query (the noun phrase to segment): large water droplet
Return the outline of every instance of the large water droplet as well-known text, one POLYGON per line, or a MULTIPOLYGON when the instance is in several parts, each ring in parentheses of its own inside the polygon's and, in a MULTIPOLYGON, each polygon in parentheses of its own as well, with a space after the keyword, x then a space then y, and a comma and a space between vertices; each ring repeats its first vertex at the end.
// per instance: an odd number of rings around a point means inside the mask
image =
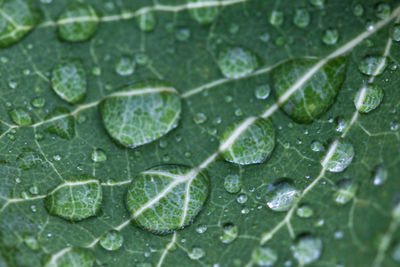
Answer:
POLYGON ((139 29, 143 31, 144 32, 150 32, 155 29, 156 23, 156 18, 153 12, 147 12, 142 14, 137 17, 137 22, 139 29))
POLYGON ((336 203, 342 205, 346 204, 347 203, 354 198, 355 195, 358 189, 358 183, 351 179, 345 179, 338 182, 336 190, 333 196, 336 203))
POLYGON ((268 267, 273 266, 276 262, 278 258, 277 252, 273 249, 268 247, 259 247, 252 251, 252 260, 256 266, 268 267))
POLYGON ((85 41, 92 37, 96 31, 98 26, 99 20, 97 13, 94 8, 90 5, 82 3, 72 3, 62 12, 57 20, 57 25, 58 35, 62 40, 72 42, 78 42, 85 41))
POLYGON ((185 166, 171 165, 162 165, 150 169, 141 173, 133 179, 128 191, 126 198, 126 205, 135 224, 148 231, 160 233, 167 233, 184 227, 192 222, 201 209, 208 195, 209 189, 209 184, 208 177, 197 169, 193 169, 185 166))
POLYGON ((354 149, 352 145, 342 140, 338 140, 333 142, 328 150, 328 153, 335 146, 336 146, 331 157, 330 157, 329 161, 324 164, 326 164, 326 168, 331 172, 341 172, 345 170, 350 164, 351 163, 355 153, 354 154, 354 149))
POLYGON ((308 26, 310 23, 311 17, 309 12, 305 9, 296 9, 293 20, 293 22, 296 26, 300 28, 304 28, 308 26))
POLYGON ((270 209, 274 211, 281 212, 288 211, 296 200, 300 197, 300 191, 294 187, 293 183, 290 179, 286 178, 282 178, 271 184, 268 188, 266 199, 267 205, 270 209))
POLYGON ((5 0, 0 2, 0 47, 8 47, 13 44, 17 42, 27 35, 39 23, 41 16, 37 9, 33 7, 33 2, 28 0, 5 0))
POLYGON ((306 74, 317 64, 318 59, 297 59, 291 60, 277 67, 273 72, 273 80, 275 89, 282 109, 294 120, 301 123, 310 123, 327 111, 334 101, 336 96, 340 89, 345 77, 347 62, 347 58, 343 57, 338 57, 329 61, 317 71, 301 86, 294 92, 288 95, 299 80, 303 79, 306 74))
POLYGON ((51 191, 48 194, 44 201, 46 209, 48 210, 50 214, 58 216, 71 221, 79 221, 95 215, 99 212, 102 200, 102 189, 98 180, 91 177, 81 177, 77 178, 72 178, 63 182, 51 191))
POLYGON ((377 18, 381 19, 385 19, 389 17, 391 13, 391 8, 388 4, 384 3, 378 3, 375 8, 375 14, 377 18))
POLYGON ((224 76, 235 79, 243 77, 250 74, 255 71, 258 67, 258 60, 255 54, 249 50, 239 47, 228 47, 223 49, 219 52, 218 59, 218 65, 220 69, 224 76))
POLYGON ((222 134, 220 149, 225 160, 238 164, 245 165, 264 162, 272 152, 275 146, 275 132, 272 124, 268 119, 254 118, 248 118, 240 123, 230 127, 222 134))
POLYGON ((64 139, 72 139, 75 135, 75 120, 72 115, 69 115, 69 110, 65 108, 57 107, 44 119, 52 121, 45 125, 48 125, 45 131, 50 133, 55 134, 64 139))
POLYGON ((179 95, 175 89, 161 82, 155 81, 150 81, 135 84, 127 87, 122 90, 112 94, 102 101, 99 106, 99 110, 104 124, 107 131, 113 139, 124 146, 133 148, 150 142, 156 140, 170 131, 177 126, 181 110, 181 104, 179 95))
POLYGON ((361 60, 358 66, 360 72, 367 75, 371 75, 376 76, 382 74, 385 69, 387 65, 387 61, 386 57, 378 56, 367 56, 361 60))
MULTIPOLYGON (((218 14, 218 7, 216 6, 207 6, 209 7, 194 8, 190 8, 189 11, 191 16, 198 22, 202 24, 211 24, 217 16, 218 14)), ((197 5, 207 4, 207 2, 215 2, 215 0, 187 0, 188 4, 197 5)))
POLYGON ((384 93, 382 89, 376 85, 370 84, 368 84, 359 89, 357 93, 354 98, 354 103, 357 110, 361 113, 368 113, 373 110, 377 108, 380 104, 381 103, 384 96, 384 93))
POLYGON ((21 108, 17 108, 10 111, 9 110, 9 115, 14 122, 15 123, 20 126, 27 126, 31 124, 33 122, 31 117, 29 113, 25 110, 21 108))
POLYGON ((87 87, 86 76, 84 68, 80 60, 74 59, 64 59, 58 63, 53 67, 51 81, 53 90, 64 100, 70 103, 76 103, 81 102, 84 98, 86 94, 87 87))
POLYGON ((295 244, 291 249, 293 254, 293 257, 298 261, 300 266, 301 266, 315 262, 320 257, 322 249, 322 241, 318 238, 308 235, 303 235, 298 238, 295 244))
POLYGON ((222 242, 223 243, 227 244, 231 243, 238 237, 239 231, 238 227, 235 225, 231 223, 226 223, 228 224, 224 224, 223 228, 223 232, 221 236, 219 237, 222 242))
POLYGON ((105 249, 110 251, 117 250, 122 246, 123 242, 123 237, 120 233, 120 232, 113 230, 107 232, 100 237, 100 245, 105 249))
POLYGON ((227 192, 232 193, 238 193, 241 189, 242 185, 241 178, 239 175, 234 174, 232 175, 227 175, 224 180, 224 187, 227 192))

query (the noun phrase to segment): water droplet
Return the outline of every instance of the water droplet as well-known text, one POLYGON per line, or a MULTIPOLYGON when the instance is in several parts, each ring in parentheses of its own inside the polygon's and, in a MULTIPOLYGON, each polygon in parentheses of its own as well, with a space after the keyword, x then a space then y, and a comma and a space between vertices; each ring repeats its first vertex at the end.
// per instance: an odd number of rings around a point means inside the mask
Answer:
POLYGON ((9 110, 9 115, 14 122, 15 123, 20 126, 27 126, 33 123, 32 119, 30 115, 26 110, 19 108, 18 108, 10 111, 9 110))
POLYGON ((82 3, 72 3, 66 7, 57 20, 57 26, 58 34, 59 38, 65 41, 72 42, 78 42, 85 41, 92 37, 96 31, 99 23, 99 18, 95 9, 90 5, 82 3))
POLYGON ((70 249, 59 255, 56 255, 59 257, 49 257, 49 258, 44 267, 65 266, 74 266, 89 267, 94 265, 95 261, 95 257, 92 251, 88 249, 80 248, 72 248, 70 249))
POLYGON ((381 103, 384 96, 384 93, 382 89, 376 85, 370 84, 368 84, 359 89, 359 90, 355 96, 354 99, 354 103, 357 110, 361 113, 368 113, 373 110, 377 108, 380 104, 381 103))
POLYGON ((48 194, 44 201, 46 208, 50 214, 58 216, 71 221, 79 221, 95 215, 99 212, 102 200, 102 189, 99 181, 91 177, 72 178, 64 181, 51 191, 48 194))
POLYGON ((177 31, 175 35, 176 39, 179 41, 186 41, 190 38, 191 34, 190 30, 186 28, 184 28, 177 30, 177 31))
POLYGON ((275 26, 279 26, 283 24, 284 20, 284 16, 283 12, 275 10, 271 12, 269 19, 270 24, 275 26))
MULTIPOLYGON (((217 6, 207 6, 209 7, 194 8, 190 8, 189 11, 192 18, 196 20, 198 23, 203 24, 210 24, 214 21, 218 14, 219 10, 217 6)), ((187 0, 188 4, 197 5, 205 4, 208 2, 213 2, 216 0, 187 0)))
POLYGON ((34 185, 29 188, 29 192, 34 195, 37 195, 39 192, 38 186, 34 185))
POLYGON ((238 237, 239 231, 238 227, 235 225, 231 223, 227 223, 223 225, 223 232, 221 236, 219 237, 223 244, 229 244, 231 243, 238 237))
POLYGON ((36 97, 38 98, 34 98, 31 102, 32 106, 36 108, 40 108, 44 107, 44 106, 46 102, 45 98, 41 97, 36 97))
POLYGON ((397 42, 400 42, 400 24, 395 24, 392 29, 391 34, 392 39, 397 42))
POLYGON ((322 241, 318 238, 308 235, 304 235, 300 237, 299 237, 296 242, 294 246, 291 247, 292 253, 293 253, 293 257, 298 261, 300 266, 304 266, 303 265, 312 263, 319 259, 322 249, 322 241))
POLYGON ((17 159, 18 167, 24 170, 26 170, 30 169, 39 165, 44 166, 45 166, 45 161, 43 157, 38 153, 32 150, 28 149, 27 149, 21 153, 17 156, 17 159))
POLYGON ((360 62, 358 66, 359 69, 361 73, 368 75, 377 76, 383 73, 386 68, 387 64, 387 60, 386 57, 378 56, 365 56, 360 62))
POLYGON ((133 74, 135 70, 136 63, 134 59, 129 57, 121 57, 116 63, 115 67, 115 71, 120 75, 123 76, 127 76, 133 74))
POLYGON ((276 262, 278 258, 277 252, 273 249, 268 247, 259 247, 255 249, 254 249, 252 253, 252 260, 256 266, 268 267, 273 266, 276 262))
POLYGON ((290 179, 286 178, 281 178, 269 186, 268 189, 266 199, 267 205, 271 210, 279 212, 288 211, 296 200, 300 197, 300 191, 294 187, 293 183, 290 179))
POLYGON ((200 124, 204 123, 207 119, 206 115, 203 113, 196 113, 198 114, 194 115, 193 120, 196 124, 200 124))
POLYGON ((161 233, 167 233, 182 228, 191 223, 202 208, 204 203, 207 198, 209 190, 209 184, 208 177, 203 173, 195 169, 184 166, 172 165, 163 165, 149 169, 141 173, 133 179, 128 191, 126 199, 126 205, 132 217, 135 224, 144 229, 152 232, 161 233))
POLYGON ((311 150, 315 152, 317 152, 324 151, 325 149, 324 145, 319 141, 313 141, 311 144, 311 150))
POLYGON ((228 47, 223 49, 219 52, 218 59, 218 65, 221 71, 225 77, 235 79, 243 77, 250 74, 255 71, 258 67, 258 60, 255 54, 249 50, 239 47, 228 47))
POLYGON ((101 68, 98 66, 96 66, 92 68, 92 71, 91 71, 94 76, 100 76, 101 74, 101 68))
POLYGON ((207 231, 208 227, 205 225, 198 225, 198 227, 196 227, 196 232, 200 234, 201 234, 207 231))
POLYGON ((336 120, 336 125, 337 123, 336 130, 338 132, 342 132, 347 128, 349 123, 348 122, 348 121, 341 117, 337 117, 336 120))
POLYGON ((273 80, 276 93, 282 103, 281 107, 294 121, 302 123, 309 123, 318 118, 328 110, 335 100, 337 93, 338 93, 345 78, 347 63, 347 58, 343 57, 337 57, 329 61, 309 78, 304 84, 288 97, 287 94, 298 81, 317 64, 319 60, 315 59, 296 59, 287 61, 273 70, 273 80))
POLYGON ((309 218, 314 215, 312 214, 314 213, 312 209, 309 205, 303 204, 304 205, 300 205, 296 210, 296 214, 301 218, 309 218))
POLYGON ((259 86, 255 89, 255 95, 257 99, 261 99, 262 100, 267 99, 271 92, 271 87, 267 84, 259 86))
POLYGON ((392 257, 394 261, 399 262, 400 262, 400 242, 399 242, 396 244, 395 245, 392 252, 392 257))
POLYGON ((137 22, 139 29, 143 31, 144 32, 149 32, 153 31, 156 25, 156 18, 153 12, 147 12, 142 14, 137 17, 137 22))
POLYGON ((104 150, 100 149, 96 149, 92 152, 91 157, 92 161, 97 162, 103 162, 107 160, 107 156, 104 150))
POLYGON ((334 232, 334 238, 337 239, 342 239, 344 235, 342 231, 340 230, 338 230, 334 232))
POLYGON ((23 0, 15 1, 7 0, 1 2, 0 7, 0 23, 1 27, 0 32, 0 47, 4 48, 8 47, 17 42, 27 35, 39 22, 41 18, 39 11, 35 8, 33 2, 28 0, 23 0))
POLYGON ((25 244, 31 249, 35 251, 37 251, 41 248, 40 247, 39 243, 35 237, 28 235, 29 236, 25 236, 24 239, 25 244))
POLYGON ((293 22, 296 26, 300 28, 304 28, 308 26, 310 23, 311 17, 309 12, 305 9, 296 9, 293 20, 293 22))
POLYGON ((241 194, 236 198, 238 199, 236 199, 239 204, 243 204, 247 202, 248 198, 247 195, 243 194, 241 194))
POLYGON ((363 15, 364 13, 364 9, 362 5, 360 4, 356 4, 353 9, 353 13, 354 15, 359 17, 363 15))
POLYGON ((53 158, 55 161, 60 161, 62 159, 60 155, 54 155, 53 158))
POLYGON ((323 8, 325 4, 326 0, 310 0, 310 3, 315 6, 319 8, 323 8))
POLYGON ((168 85, 158 81, 148 81, 129 86, 120 91, 113 93, 102 101, 99 106, 99 110, 105 127, 110 136, 119 143, 127 147, 136 147, 154 141, 169 132, 177 126, 181 111, 181 102, 177 91, 168 85))
POLYGON ((275 132, 272 124, 268 119, 254 118, 251 117, 243 121, 228 128, 222 135, 220 149, 225 160, 234 163, 244 165, 259 163, 264 162, 272 152, 275 146, 275 132), (231 136, 234 136, 238 135, 233 141, 231 136))
POLYGON ((55 134, 64 139, 72 139, 75 135, 75 121, 73 117, 74 116, 69 115, 69 110, 64 108, 56 108, 44 119, 49 120, 58 117, 63 117, 48 123, 47 125, 49 125, 45 130, 45 131, 50 133, 55 134))
POLYGON ((355 195, 358 189, 358 183, 351 179, 344 179, 338 182, 336 190, 333 196, 336 203, 342 205, 346 204, 347 203, 354 198, 355 195))
POLYGON ((243 113, 242 109, 238 108, 239 109, 236 109, 234 113, 236 114, 234 115, 238 117, 243 115, 243 113))
POLYGON ((328 162, 327 162, 325 167, 331 172, 341 172, 343 171, 349 166, 353 159, 354 155, 354 149, 352 145, 342 140, 337 140, 332 143, 330 149, 328 149, 329 152, 332 148, 332 146, 336 146, 332 155, 328 162))
POLYGON ((135 56, 135 60, 138 65, 146 65, 149 61, 149 60, 148 56, 142 53, 140 53, 135 56))
POLYGON ((259 34, 259 38, 262 42, 267 43, 270 39, 270 34, 267 32, 264 33, 260 35, 259 34))
POLYGON ((232 193, 238 193, 241 189, 242 185, 241 178, 239 175, 233 174, 234 175, 230 174, 232 175, 227 175, 224 180, 224 187, 227 192, 232 193))
POLYGON ((389 17, 391 13, 391 8, 388 4, 384 3, 380 3, 376 5, 375 10, 375 14, 377 18, 381 19, 385 19, 389 17))
POLYGON ((204 257, 205 255, 205 253, 203 249, 199 247, 194 247, 189 253, 188 251, 188 255, 190 259, 194 260, 198 260, 204 257))
POLYGON ((325 43, 327 45, 333 45, 337 43, 339 38, 339 31, 336 29, 328 29, 324 31, 322 39, 323 43, 325 43))
POLYGON ((119 232, 115 230, 112 230, 107 232, 100 237, 100 245, 105 249, 111 251, 117 250, 122 246, 123 242, 123 237, 119 232))
POLYGON ((53 67, 51 79, 52 87, 56 94, 64 100, 72 104, 81 102, 84 98, 86 94, 87 87, 86 76, 84 68, 81 61, 77 59, 63 59, 53 67))
POLYGON ((379 165, 375 167, 373 174, 373 184, 376 185, 381 185, 385 183, 387 179, 388 175, 388 171, 386 167, 382 165, 379 165))

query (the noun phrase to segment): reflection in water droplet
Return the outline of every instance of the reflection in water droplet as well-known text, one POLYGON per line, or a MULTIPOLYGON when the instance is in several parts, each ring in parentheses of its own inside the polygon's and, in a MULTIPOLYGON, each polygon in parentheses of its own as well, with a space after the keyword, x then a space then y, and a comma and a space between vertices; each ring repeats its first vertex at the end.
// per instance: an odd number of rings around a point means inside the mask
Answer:
POLYGON ((355 195, 358 189, 358 183, 351 179, 346 179, 339 181, 337 185, 337 188, 333 196, 336 203, 342 205, 343 205, 347 203, 354 198, 355 195))
POLYGON ((361 60, 358 66, 360 72, 367 75, 371 75, 375 76, 379 75, 383 73, 387 65, 387 61, 386 57, 378 56, 366 56, 365 58, 361 60))
POLYGON ((268 267, 273 266, 276 262, 278 258, 277 252, 273 249, 268 247, 259 247, 255 249, 254 249, 252 253, 252 260, 256 266, 264 267, 268 267))
POLYGON ((292 253, 293 253, 293 257, 298 261, 300 266, 301 266, 315 262, 320 257, 322 249, 322 241, 318 238, 308 235, 303 235, 305 236, 300 236, 297 240, 294 246, 291 247, 292 253))
POLYGON ((123 237, 118 231, 112 230, 107 232, 100 237, 100 245, 105 249, 111 251, 117 250, 122 246, 123 242, 123 237))
POLYGON ((354 103, 357 110, 361 113, 368 113, 373 110, 377 108, 380 104, 381 103, 384 96, 384 93, 382 89, 376 85, 370 84, 368 84, 359 89, 357 93, 354 98, 354 103))
POLYGON ((196 232, 201 234, 207 231, 208 227, 205 225, 201 225, 203 224, 199 225, 196 227, 196 232))
POLYGON ((223 227, 223 234, 219 237, 223 244, 229 244, 233 242, 238 236, 239 230, 237 226, 231 223, 225 223, 223 227))
POLYGON ((300 197, 300 191, 294 187, 293 183, 290 179, 286 178, 279 179, 268 187, 267 195, 266 197, 267 205, 270 209, 274 211, 281 212, 288 211, 291 207, 294 202, 300 197))
POLYGON ((316 140, 312 142, 311 145, 311 149, 312 151, 317 152, 324 151, 325 149, 324 145, 319 141, 316 140))
POLYGON ((400 42, 400 24, 397 24, 393 26, 391 34, 392 39, 397 42, 400 42))
POLYGON ((270 88, 269 84, 259 85, 255 90, 255 95, 257 99, 261 99, 262 100, 267 99, 271 92, 271 86, 270 88))
MULTIPOLYGON (((354 154, 354 149, 352 145, 342 140, 339 140, 332 143, 331 146, 333 145, 337 145, 331 157, 327 163, 326 164, 326 168, 331 172, 341 172, 343 171, 349 166, 353 159, 355 152, 354 154)), ((328 151, 330 150, 329 148, 328 151)))
POLYGON ((255 54, 249 50, 241 47, 226 47, 219 52, 217 61, 219 67, 221 71, 225 77, 235 79, 243 77, 255 71, 258 67, 258 60, 255 54))
POLYGON ((236 198, 238 199, 236 199, 238 203, 242 204, 246 203, 248 199, 247 195, 243 194, 241 194, 236 198))
POLYGON ((240 176, 235 174, 230 174, 232 175, 227 175, 224 180, 224 187, 227 192, 232 193, 237 193, 241 190, 242 184, 241 178, 240 176))

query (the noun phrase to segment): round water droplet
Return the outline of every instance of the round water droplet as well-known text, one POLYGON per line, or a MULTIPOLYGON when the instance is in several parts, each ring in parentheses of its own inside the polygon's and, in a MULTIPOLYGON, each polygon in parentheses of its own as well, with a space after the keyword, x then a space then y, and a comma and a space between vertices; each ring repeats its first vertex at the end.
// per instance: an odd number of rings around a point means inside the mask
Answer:
POLYGON ((197 124, 201 124, 204 123, 207 119, 206 115, 203 113, 198 113, 193 117, 193 121, 197 124))
POLYGON ((120 233, 120 232, 113 230, 107 232, 100 237, 100 245, 105 249, 110 251, 117 250, 122 246, 123 242, 123 237, 120 233))
POLYGON ((104 150, 100 149, 96 149, 92 152, 91 157, 92 161, 97 162, 103 162, 107 160, 107 156, 104 150))
POLYGON ((194 5, 192 6, 194 7, 189 9, 190 14, 194 20, 201 24, 210 24, 214 21, 218 14, 219 10, 217 6, 211 6, 199 8, 195 6, 207 5, 207 2, 215 2, 215 0, 189 0, 187 1, 189 5, 194 5))
POLYGON ((255 54, 249 50, 239 47, 228 47, 223 49, 219 52, 218 59, 218 65, 221 71, 225 77, 235 79, 243 77, 250 74, 255 71, 258 67, 258 60, 255 54))
POLYGON ((115 71, 120 75, 123 76, 127 76, 133 74, 135 70, 136 62, 133 58, 127 57, 121 57, 116 63, 115 67, 115 71))
POLYGON ((275 132, 272 124, 268 119, 256 118, 251 117, 239 123, 228 128, 223 134, 221 139, 220 150, 225 160, 234 163, 244 165, 259 163, 264 162, 272 152, 275 146, 275 132))
POLYGON ((34 98, 31 102, 32 106, 36 108, 41 108, 45 105, 46 101, 45 98, 41 97, 36 97, 38 98, 34 98))
POLYGON ((126 205, 136 225, 151 232, 166 233, 182 228, 192 222, 201 209, 208 195, 209 189, 209 184, 208 177, 204 174, 195 169, 184 166, 172 165, 163 165, 149 169, 141 173, 133 179, 128 191, 126 198, 126 205))
POLYGON ((259 99, 263 100, 268 98, 271 92, 271 87, 267 84, 259 86, 255 89, 255 95, 257 99, 259 99))
POLYGON ((231 223, 227 223, 223 225, 223 234, 219 237, 223 244, 229 244, 231 243, 238 237, 239 231, 238 227, 235 225, 231 223))
POLYGON ((356 4, 353 8, 353 13, 354 15, 359 17, 363 15, 364 13, 364 9, 362 5, 360 4, 356 4))
POLYGON ((15 123, 20 126, 27 126, 33 123, 32 119, 30 115, 26 110, 19 108, 18 108, 10 111, 9 110, 9 115, 14 122, 15 123))
POLYGON ((58 34, 59 38, 65 41, 74 42, 78 42, 85 41, 92 37, 96 31, 98 26, 99 20, 97 13, 94 8, 90 5, 82 3, 72 3, 63 11, 57 20, 57 26, 58 34))
POLYGON ((353 199, 358 189, 358 183, 357 183, 351 179, 345 179, 338 182, 336 190, 333 196, 336 203, 342 205, 343 205, 349 202, 349 201, 353 199))
POLYGON ((330 158, 327 163, 321 162, 324 164, 326 164, 326 168, 331 172, 341 172, 343 171, 349 166, 353 159, 355 152, 354 154, 354 149, 352 145, 342 140, 337 140, 333 142, 328 150, 328 153, 334 148, 333 154, 330 158))
POLYGON ((322 241, 318 238, 308 235, 304 235, 300 237, 299 237, 296 242, 294 246, 292 247, 291 248, 293 255, 294 258, 298 261, 300 266, 304 266, 303 265, 312 263, 319 259, 322 249, 322 241))
POLYGON ((279 26, 283 24, 284 20, 284 16, 283 12, 275 10, 271 12, 269 19, 270 24, 275 26, 279 26))
POLYGON ((153 12, 147 12, 142 14, 137 17, 137 23, 140 30, 144 32, 149 32, 153 31, 156 25, 156 18, 153 12))
POLYGON ((48 194, 44 201, 45 206, 49 213, 71 221, 79 221, 95 215, 99 212, 102 200, 102 189, 99 181, 91 177, 81 177, 77 178, 72 178, 63 182, 51 191, 48 194))
POLYGON ((95 257, 92 251, 88 249, 78 248, 72 248, 70 249, 63 252, 65 253, 57 254, 53 254, 52 257, 49 257, 48 262, 43 266, 46 267, 54 267, 63 266, 68 267, 73 266, 86 267, 90 267, 94 265, 95 261, 95 257))
POLYGON ((45 124, 49 126, 45 129, 45 131, 50 133, 55 134, 64 139, 72 139, 75 135, 75 121, 73 116, 69 115, 69 110, 65 108, 56 108, 45 117, 46 120, 49 120, 55 117, 62 116, 66 116, 63 118, 61 118, 47 124, 45 124))
POLYGON ((336 120, 336 125, 337 123, 336 130, 338 132, 342 132, 347 128, 349 124, 348 121, 341 117, 337 117, 336 120))
POLYGON ((27 35, 39 23, 41 16, 38 10, 34 6, 32 1, 26 0, 5 0, 0 2, 0 47, 4 48, 8 47, 17 42, 27 35))
POLYGON ((387 65, 387 61, 386 57, 378 56, 367 56, 362 60, 361 60, 358 66, 359 69, 361 73, 368 75, 376 76, 382 74, 384 71, 387 65))
POLYGON ((300 205, 296 210, 296 214, 301 218, 311 218, 309 217, 313 216, 313 211, 311 207, 309 205, 303 204, 304 205, 300 205))
POLYGON ((376 185, 381 185, 385 183, 387 179, 388 175, 388 171, 386 167, 382 165, 377 165, 379 166, 375 167, 373 174, 373 184, 376 185))
POLYGON ((392 29, 391 34, 392 39, 397 42, 400 42, 400 24, 395 24, 392 29))
POLYGON ((159 138, 167 133, 177 126, 181 111, 181 102, 177 91, 173 88, 161 82, 155 81, 149 81, 129 86, 120 91, 114 93, 105 98, 99 105, 99 109, 105 128, 112 138, 124 146, 133 148, 153 141, 159 138))
POLYGON ((34 195, 37 195, 39 192, 38 186, 34 185, 35 186, 31 186, 29 189, 29 192, 34 195))
POLYGON ((354 98, 354 103, 357 110, 361 113, 368 113, 373 110, 377 108, 380 104, 381 103, 384 96, 384 93, 382 89, 376 85, 370 84, 368 84, 359 89, 357 93, 354 98))
POLYGON ((275 90, 282 108, 294 121, 302 123, 309 123, 318 118, 328 110, 335 100, 337 93, 338 93, 345 78, 347 63, 347 58, 343 57, 337 57, 329 61, 317 71, 301 86, 293 93, 289 95, 288 94, 293 88, 299 80, 317 64, 319 60, 315 59, 298 59, 290 60, 275 68, 273 72, 273 79, 275 90))
POLYGON ((324 149, 325 149, 323 144, 319 141, 313 141, 311 144, 311 150, 317 152, 324 151, 324 149))
POLYGON ((24 240, 25 244, 31 249, 35 251, 37 251, 41 248, 40 247, 38 240, 34 237, 29 235, 27 236, 25 236, 23 240, 24 240))
POLYGON ((337 43, 339 38, 339 31, 336 29, 328 29, 324 31, 322 39, 323 43, 325 43, 327 45, 333 45, 337 43))
POLYGON ((205 253, 203 249, 199 247, 195 247, 193 248, 192 249, 192 250, 188 252, 188 255, 190 259, 194 260, 198 260, 204 257, 205 255, 205 253))
POLYGON ((381 19, 385 19, 389 17, 391 13, 391 8, 388 4, 384 3, 378 3, 375 8, 375 14, 377 18, 381 19))
POLYGON ((274 211, 281 212, 288 211, 296 200, 300 197, 300 191, 294 187, 293 183, 290 179, 286 178, 281 178, 269 186, 268 189, 266 199, 267 205, 270 209, 274 211))
POLYGON ((247 202, 248 198, 247 195, 243 194, 241 194, 236 198, 238 199, 236 199, 239 204, 243 204, 247 202))
POLYGON ((325 4, 326 0, 310 0, 310 3, 315 6, 321 8, 323 8, 325 4))
POLYGON ((293 22, 296 26, 300 28, 304 28, 308 26, 310 23, 311 17, 309 12, 305 9, 296 9, 293 20, 293 22))
POLYGON ((242 185, 241 178, 239 175, 234 174, 232 175, 227 175, 224 180, 224 187, 227 192, 232 193, 238 193, 241 189, 242 185))
POLYGON ((208 227, 205 225, 198 225, 200 226, 196 227, 196 232, 201 234, 207 231, 208 227))
POLYGON ((52 87, 56 94, 66 101, 70 103, 77 103, 81 102, 84 98, 86 94, 87 87, 86 76, 84 68, 80 60, 76 59, 64 59, 58 63, 53 67, 51 79, 52 87))
POLYGON ((184 28, 177 30, 177 31, 175 35, 176 39, 179 41, 187 41, 190 37, 191 34, 190 30, 186 28, 184 28))
POLYGON ((273 266, 276 262, 278 258, 277 252, 273 249, 268 247, 259 247, 252 251, 252 260, 256 266, 268 267, 273 266))

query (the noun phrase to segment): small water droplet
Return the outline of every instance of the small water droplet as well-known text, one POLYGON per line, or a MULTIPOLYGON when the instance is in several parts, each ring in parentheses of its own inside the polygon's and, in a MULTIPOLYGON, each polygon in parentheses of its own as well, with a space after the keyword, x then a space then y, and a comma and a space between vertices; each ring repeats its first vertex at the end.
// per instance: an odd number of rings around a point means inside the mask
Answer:
POLYGON ((191 31, 187 28, 184 28, 177 30, 175 34, 175 36, 177 40, 182 42, 185 41, 189 40, 189 39, 191 35, 191 31))
POLYGON ((300 205, 296 210, 297 217, 298 216, 302 218, 309 218, 314 215, 312 214, 314 213, 312 209, 309 205, 303 204, 304 205, 300 205))
POLYGON ((353 8, 353 13, 354 15, 359 17, 363 15, 364 13, 364 9, 362 5, 360 4, 356 4, 353 8))
POLYGON ((198 225, 196 228, 196 232, 200 234, 201 234, 207 231, 208 227, 206 225, 200 224, 202 225, 198 225))
POLYGON ((384 96, 384 93, 382 89, 376 85, 370 84, 369 84, 360 88, 354 98, 354 103, 357 110, 361 113, 368 113, 377 108, 380 104, 381 103, 384 96))
POLYGON ((205 253, 203 249, 199 247, 195 247, 193 248, 192 249, 192 250, 188 252, 188 255, 190 259, 194 260, 198 260, 204 257, 205 255, 205 253))
POLYGON ((300 191, 294 187, 293 183, 290 179, 286 178, 282 178, 269 185, 266 198, 267 205, 270 209, 274 211, 281 212, 289 210, 292 205, 300 196, 300 191))
POLYGON ((147 13, 140 14, 137 18, 137 22, 139 29, 143 31, 144 32, 150 32, 155 29, 156 23, 156 18, 153 12, 145 12, 147 13))
POLYGON ((301 266, 315 262, 320 257, 322 249, 322 241, 318 238, 308 235, 303 235, 298 238, 294 246, 291 247, 292 253, 293 253, 293 257, 298 261, 300 266, 301 266))
POLYGON ((242 186, 242 184, 241 179, 239 175, 234 174, 232 175, 227 175, 224 180, 224 187, 227 192, 232 193, 236 193, 240 191, 242 186))
POLYGON ((311 145, 311 149, 312 151, 317 152, 324 151, 325 149, 324 145, 319 141, 316 140, 312 142, 311 145))
POLYGON ((339 38, 339 31, 336 29, 332 29, 332 28, 324 31, 322 39, 323 43, 325 43, 327 45, 333 45, 337 43, 339 38))
POLYGON ((223 225, 223 232, 221 236, 219 237, 223 244, 229 244, 231 243, 238 237, 239 231, 238 227, 235 225, 231 223, 227 223, 223 225))
POLYGON ((268 267, 273 266, 276 262, 278 258, 277 252, 273 249, 268 247, 259 247, 255 249, 254 249, 252 253, 252 260, 257 266, 264 267, 268 267))
POLYGON ((104 150, 100 149, 96 149, 92 152, 91 157, 92 161, 95 162, 103 162, 107 160, 107 156, 104 150))
POLYGON ((239 204, 243 204, 247 202, 248 198, 247 195, 243 194, 241 194, 236 198, 238 199, 236 199, 239 204))
POLYGON ((385 19, 389 17, 391 13, 391 8, 388 4, 384 3, 378 3, 375 8, 375 14, 377 18, 381 19, 385 19))
POLYGON ((123 242, 123 237, 119 232, 115 230, 112 230, 107 232, 100 237, 100 245, 105 249, 111 251, 117 250, 122 246, 123 242))
POLYGON ((284 20, 284 16, 283 12, 275 10, 271 12, 269 19, 270 24, 275 26, 279 26, 283 24, 284 20))
POLYGON ((309 12, 305 9, 296 9, 295 12, 293 20, 293 22, 296 26, 300 28, 304 28, 308 26, 310 23, 311 17, 309 12))
POLYGON ((376 76, 382 74, 384 71, 387 65, 387 61, 386 57, 378 56, 365 56, 360 62, 358 66, 359 69, 361 73, 368 75, 376 76))
POLYGON ((263 85, 261 85, 256 88, 255 90, 255 94, 256 98, 262 100, 267 99, 271 92, 271 87, 267 84, 263 85))
POLYGON ((116 62, 115 66, 115 70, 119 75, 124 76, 128 76, 134 73, 136 64, 136 61, 132 58, 131 57, 123 56, 116 62))
POLYGON ((336 203, 342 205, 346 204, 347 203, 354 198, 355 195, 358 189, 358 183, 351 179, 344 179, 340 181, 339 181, 337 185, 337 188, 333 196, 336 203))
POLYGON ((343 171, 349 166, 353 159, 355 153, 354 152, 354 147, 349 143, 342 140, 337 140, 332 143, 330 149, 328 150, 330 150, 332 146, 337 146, 336 147, 328 162, 324 163, 326 164, 326 168, 331 172, 341 172, 343 171))
POLYGON ((395 24, 392 29, 391 34, 392 39, 397 42, 400 42, 400 24, 395 24))
POLYGON ((217 61, 220 69, 222 73, 225 77, 235 79, 243 77, 253 72, 257 69, 259 64, 257 58, 254 53, 249 50, 241 47, 226 47, 219 52, 217 61))
POLYGON ((207 116, 203 113, 197 113, 193 118, 194 122, 197 124, 201 124, 205 122, 207 120, 207 116))
POLYGON ((386 167, 382 165, 377 165, 379 166, 376 166, 373 172, 373 184, 378 186, 383 184, 386 182, 388 175, 388 171, 386 167))
POLYGON ((41 97, 37 97, 35 98, 31 101, 31 105, 36 108, 40 108, 44 107, 44 106, 46 102, 45 98, 41 97))

